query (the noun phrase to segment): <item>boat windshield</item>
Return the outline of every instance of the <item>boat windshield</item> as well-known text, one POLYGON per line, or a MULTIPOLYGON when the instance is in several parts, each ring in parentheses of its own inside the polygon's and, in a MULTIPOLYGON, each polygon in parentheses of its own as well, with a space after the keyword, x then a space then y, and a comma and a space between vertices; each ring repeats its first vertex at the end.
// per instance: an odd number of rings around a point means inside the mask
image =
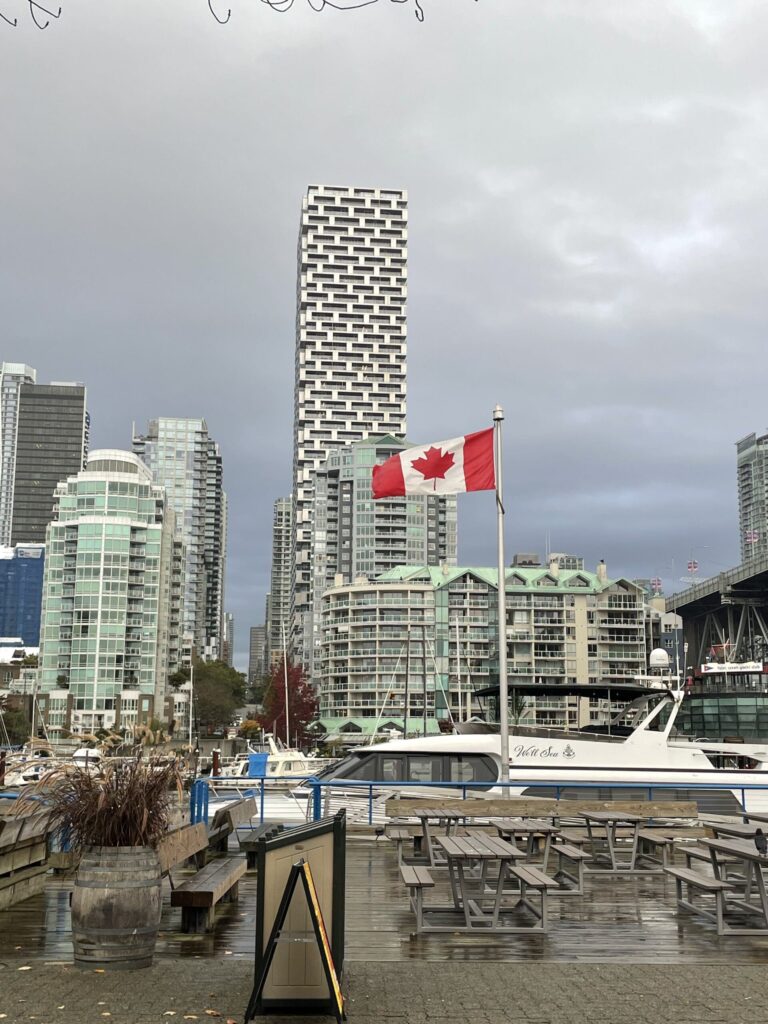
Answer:
POLYGON ((665 730, 674 706, 671 696, 666 690, 641 696, 633 701, 615 715, 611 722, 611 726, 621 726, 636 729, 652 716, 654 716, 647 726, 649 730, 662 732, 665 730), (655 714, 660 705, 665 705, 655 714))

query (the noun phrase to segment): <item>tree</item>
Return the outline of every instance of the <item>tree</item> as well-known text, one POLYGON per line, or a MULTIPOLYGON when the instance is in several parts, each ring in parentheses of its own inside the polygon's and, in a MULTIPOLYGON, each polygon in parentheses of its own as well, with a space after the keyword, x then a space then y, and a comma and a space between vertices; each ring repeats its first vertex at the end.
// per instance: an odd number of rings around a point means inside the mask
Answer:
POLYGON ((528 708, 528 703, 524 696, 516 692, 515 692, 510 703, 510 709, 515 725, 520 725, 520 720, 528 708))
POLYGON ((236 710, 245 703, 246 684, 244 675, 223 662, 208 662, 196 661, 194 667, 194 678, 193 682, 196 718, 200 726, 209 732, 229 726, 236 710))
POLYGON ((186 682, 189 680, 190 675, 189 671, 186 667, 182 667, 168 676, 168 683, 175 691, 186 682))
MULTIPOLYGON (((299 746, 306 744, 310 738, 306 728, 316 717, 318 706, 314 691, 304 675, 302 668, 288 660, 288 702, 289 722, 288 737, 294 745, 299 746)), ((286 741, 285 694, 285 675, 283 663, 281 661, 272 671, 263 702, 263 712, 258 718, 261 727, 286 741)))
POLYGON ((253 719, 248 719, 243 722, 238 730, 238 735, 247 739, 259 737, 262 731, 262 727, 258 721, 253 719))

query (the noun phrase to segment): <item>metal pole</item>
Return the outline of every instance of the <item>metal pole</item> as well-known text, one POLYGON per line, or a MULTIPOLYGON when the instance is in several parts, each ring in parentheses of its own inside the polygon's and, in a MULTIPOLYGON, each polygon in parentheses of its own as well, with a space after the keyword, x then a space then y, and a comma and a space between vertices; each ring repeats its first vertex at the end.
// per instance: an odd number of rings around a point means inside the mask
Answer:
POLYGON ((427 733, 427 649, 426 626, 426 620, 423 623, 423 736, 426 737, 427 733))
POLYGON ((193 656, 191 656, 190 665, 190 677, 188 729, 188 734, 190 754, 190 759, 191 759, 193 748, 193 675, 194 671, 193 656))
POLYGON ((463 719, 463 705, 462 682, 460 660, 459 633, 459 620, 457 615, 455 621, 455 638, 457 666, 457 682, 458 704, 458 720, 460 723, 463 719))
POLYGON ((285 701, 286 735, 286 748, 290 748, 289 717, 289 698, 288 677, 287 648, 284 621, 281 620, 281 626, 283 646, 284 679, 285 701))
POLYGON ((406 656, 405 682, 404 699, 404 724, 403 737, 407 738, 408 719, 409 707, 409 686, 410 664, 410 641, 411 627, 409 622, 407 627, 406 656))
POLYGON ((504 416, 501 406, 497 404, 493 411, 494 429, 494 443, 497 519, 498 579, 498 634, 500 739, 501 763, 500 781, 506 784, 509 780, 509 740, 506 617, 505 559, 504 550, 504 508, 503 504, 502 441, 502 424, 504 416))

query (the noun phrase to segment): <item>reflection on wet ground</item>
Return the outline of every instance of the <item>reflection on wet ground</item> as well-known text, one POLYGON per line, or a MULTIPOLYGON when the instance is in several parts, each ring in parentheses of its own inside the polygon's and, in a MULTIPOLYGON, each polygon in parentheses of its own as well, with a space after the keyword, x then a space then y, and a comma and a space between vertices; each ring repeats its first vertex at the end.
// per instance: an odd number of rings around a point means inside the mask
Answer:
MULTIPOLYGON (((409 960, 610 962, 643 963, 764 963, 768 955, 768 936, 717 936, 715 926, 676 909, 674 882, 662 876, 587 878, 585 897, 571 896, 550 901, 551 931, 546 935, 499 935, 434 934, 421 937, 412 934, 414 922, 396 864, 394 850, 388 842, 351 836, 348 844, 346 961, 396 961, 409 960)), ((0 960, 22 957, 58 961, 72 961, 69 904, 72 880, 53 877, 45 892, 0 913, 0 960)), ((208 935, 185 935, 180 932, 180 909, 170 907, 170 887, 165 881, 163 915, 157 951, 159 957, 253 957, 255 921, 256 875, 251 871, 240 881, 240 903, 219 904, 215 931, 208 935)), ((178 883, 189 873, 176 870, 173 875, 178 883)))

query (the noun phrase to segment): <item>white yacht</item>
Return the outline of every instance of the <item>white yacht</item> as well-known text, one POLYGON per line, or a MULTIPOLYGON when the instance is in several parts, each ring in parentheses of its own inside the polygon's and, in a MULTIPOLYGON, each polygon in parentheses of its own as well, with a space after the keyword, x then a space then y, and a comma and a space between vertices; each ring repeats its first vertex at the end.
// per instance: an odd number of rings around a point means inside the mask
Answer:
POLYGON ((508 757, 510 787, 500 787, 501 752, 498 728, 488 725, 484 731, 392 741, 356 750, 320 776, 323 781, 348 781, 390 783, 431 783, 430 787, 405 786, 400 795, 422 796, 460 795, 455 788, 435 789, 435 783, 467 783, 476 796, 555 796, 560 787, 569 787, 570 796, 581 783, 598 784, 600 789, 584 788, 576 795, 598 799, 645 797, 652 786, 655 798, 694 799, 702 811, 733 814, 745 793, 748 808, 768 811, 768 743, 732 743, 689 738, 679 735, 674 727, 686 692, 682 690, 654 689, 633 700, 605 726, 590 726, 570 732, 545 728, 510 726, 508 757), (712 790, 688 789, 704 784, 712 790), (741 789, 761 785, 766 789, 741 789))

